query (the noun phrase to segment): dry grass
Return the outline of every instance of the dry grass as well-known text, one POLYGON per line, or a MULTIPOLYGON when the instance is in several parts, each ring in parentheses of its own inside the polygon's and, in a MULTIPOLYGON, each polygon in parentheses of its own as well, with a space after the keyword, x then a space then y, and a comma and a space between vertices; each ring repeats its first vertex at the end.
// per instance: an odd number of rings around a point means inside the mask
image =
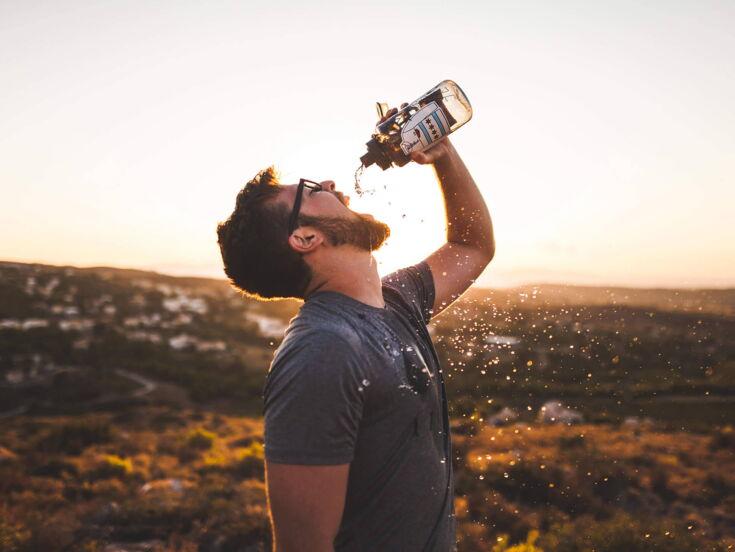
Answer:
MULTIPOLYGON (((199 412, 149 408, 113 414, 97 414, 78 417, 22 418, 4 422, 0 442, 0 551, 103 550, 108 544, 118 542, 146 543, 152 550, 254 550, 267 550, 270 546, 263 477, 262 420, 199 412)), ((609 550, 668 550, 672 551, 731 550, 735 540, 735 445, 731 429, 711 434, 668 432, 651 427, 633 428, 601 425, 553 426, 520 424, 501 428, 479 427, 475 436, 454 435, 457 492, 455 502, 460 550, 515 552, 609 550)))

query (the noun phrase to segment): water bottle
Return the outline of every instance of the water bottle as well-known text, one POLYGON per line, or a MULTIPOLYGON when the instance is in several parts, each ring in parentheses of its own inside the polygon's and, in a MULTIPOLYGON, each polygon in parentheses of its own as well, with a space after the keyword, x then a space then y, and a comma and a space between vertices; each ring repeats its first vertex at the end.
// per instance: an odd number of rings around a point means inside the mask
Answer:
MULTIPOLYGON (((371 140, 367 142, 367 152, 361 157, 362 167, 376 164, 384 170, 394 165, 399 167, 405 165, 410 159, 410 153, 424 150, 441 138, 450 134, 469 121, 472 116, 472 109, 467 97, 458 85, 450 80, 444 80, 419 98, 401 109, 394 115, 377 126, 371 140)), ((384 113, 385 104, 379 104, 379 114, 384 113)))

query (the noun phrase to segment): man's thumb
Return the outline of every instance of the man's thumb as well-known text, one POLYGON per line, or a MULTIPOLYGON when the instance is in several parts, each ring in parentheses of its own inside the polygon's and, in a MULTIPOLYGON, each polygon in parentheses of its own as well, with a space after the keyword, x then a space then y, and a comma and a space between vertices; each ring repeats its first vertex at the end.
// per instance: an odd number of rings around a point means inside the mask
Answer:
POLYGON ((428 162, 428 157, 425 153, 421 152, 411 152, 410 156, 411 156, 412 160, 420 164, 424 164, 428 162))

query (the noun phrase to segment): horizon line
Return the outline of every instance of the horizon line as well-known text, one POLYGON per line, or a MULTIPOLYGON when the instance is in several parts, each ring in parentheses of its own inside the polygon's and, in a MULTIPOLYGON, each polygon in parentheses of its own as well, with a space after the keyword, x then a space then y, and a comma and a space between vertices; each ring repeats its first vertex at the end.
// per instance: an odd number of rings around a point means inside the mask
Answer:
MULTIPOLYGON (((688 285, 670 286, 665 285, 643 286, 636 286, 628 284, 605 283, 595 284, 577 282, 533 281, 523 281, 516 284, 491 286, 484 284, 473 284, 467 291, 471 289, 502 290, 510 290, 528 287, 550 287, 554 286, 599 289, 610 288, 649 291, 674 291, 678 290, 689 291, 735 291, 735 282, 731 284, 708 286, 692 286, 688 285)), ((34 265, 58 268, 70 268, 84 270, 113 270, 146 272, 171 278, 212 280, 216 281, 229 282, 226 276, 219 277, 211 274, 181 273, 170 272, 163 269, 152 267, 105 265, 97 264, 56 264, 43 261, 32 261, 0 258, 0 264, 34 265)))

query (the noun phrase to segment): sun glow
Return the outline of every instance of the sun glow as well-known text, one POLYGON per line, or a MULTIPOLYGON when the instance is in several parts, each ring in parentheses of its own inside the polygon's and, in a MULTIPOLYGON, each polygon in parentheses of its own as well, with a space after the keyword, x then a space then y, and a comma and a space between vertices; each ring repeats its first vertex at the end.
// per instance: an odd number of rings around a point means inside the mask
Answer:
POLYGON ((446 227, 441 194, 432 170, 426 167, 409 167, 400 172, 382 173, 379 169, 371 167, 365 174, 363 181, 364 186, 375 190, 373 194, 368 193, 356 198, 354 193, 351 205, 354 210, 370 213, 390 226, 391 236, 387 242, 375 255, 379 268, 379 272, 384 275, 404 266, 421 261, 445 242, 446 234, 446 227))
MULTIPOLYGON (((475 109, 473 119, 451 136, 491 209, 496 235, 496 258, 478 282, 487 286, 543 281, 654 286, 712 286, 735 285, 735 226, 730 223, 735 190, 728 177, 735 173, 735 105, 730 53, 735 49, 731 9, 693 3, 673 6, 665 12, 638 4, 619 11, 538 4, 533 11, 478 2, 452 11, 428 9, 421 14, 423 30, 443 37, 442 47, 398 64, 396 42, 374 38, 403 32, 404 22, 418 16, 410 4, 396 5, 389 20, 356 3, 328 13, 319 8, 287 7, 268 4, 256 9, 247 3, 153 9, 104 3, 49 12, 39 3, 0 4, 0 51, 15 52, 0 59, 0 72, 8 81, 0 107, 0 215, 5 231, 0 242, 0 259, 69 264, 139 267, 175 273, 223 276, 214 227, 231 212, 237 191, 257 170, 276 163, 286 180, 334 180, 342 191, 351 191, 353 175, 375 122, 374 101, 409 102, 444 78, 457 80, 475 109), (279 39, 274 41, 271 21, 279 21, 279 39)), ((424 258, 444 242, 445 228, 442 200, 431 168, 408 165, 383 172, 372 166, 362 180, 378 192, 352 201, 352 209, 371 213, 391 226, 392 238, 376 255, 382 274, 424 258)))

